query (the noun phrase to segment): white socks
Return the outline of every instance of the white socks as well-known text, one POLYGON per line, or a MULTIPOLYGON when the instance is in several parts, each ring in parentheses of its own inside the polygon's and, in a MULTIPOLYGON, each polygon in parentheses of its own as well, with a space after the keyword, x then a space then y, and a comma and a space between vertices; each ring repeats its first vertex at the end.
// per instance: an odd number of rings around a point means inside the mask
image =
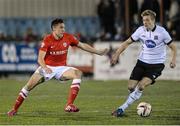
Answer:
POLYGON ((141 91, 136 87, 134 91, 131 93, 129 95, 126 101, 123 105, 118 108, 120 108, 124 111, 127 107, 128 109, 128 106, 132 104, 132 103, 140 98, 142 94, 142 91, 141 91))
POLYGON ((19 94, 20 95, 25 99, 28 95, 29 91, 28 91, 24 88, 23 87, 19 94))

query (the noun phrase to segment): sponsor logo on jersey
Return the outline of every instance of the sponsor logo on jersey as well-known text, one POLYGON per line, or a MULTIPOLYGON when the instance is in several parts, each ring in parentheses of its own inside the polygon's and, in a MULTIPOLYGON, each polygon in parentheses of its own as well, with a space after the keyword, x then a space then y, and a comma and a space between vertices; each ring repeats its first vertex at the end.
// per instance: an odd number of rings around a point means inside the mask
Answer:
POLYGON ((66 54, 68 50, 65 50, 61 51, 50 51, 50 55, 61 55, 66 54))
POLYGON ((157 45, 156 44, 153 40, 147 40, 146 39, 145 44, 147 47, 148 48, 153 48, 157 45))
POLYGON ((154 40, 158 40, 158 36, 156 34, 154 37, 154 40))

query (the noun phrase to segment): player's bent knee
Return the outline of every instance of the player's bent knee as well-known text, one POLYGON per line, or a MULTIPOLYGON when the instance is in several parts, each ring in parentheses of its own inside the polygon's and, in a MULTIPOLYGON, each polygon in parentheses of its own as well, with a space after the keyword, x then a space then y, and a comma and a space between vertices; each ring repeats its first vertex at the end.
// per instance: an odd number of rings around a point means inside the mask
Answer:
POLYGON ((138 90, 143 91, 144 90, 144 86, 142 86, 138 88, 140 89, 138 90))
POLYGON ((30 84, 27 84, 25 87, 27 88, 25 89, 29 91, 32 90, 34 86, 30 84))
POLYGON ((81 78, 82 74, 83 73, 79 70, 75 70, 74 73, 75 71, 75 78, 81 78))
POLYGON ((143 84, 139 84, 138 87, 140 91, 144 90, 145 86, 143 84))
POLYGON ((134 91, 135 87, 130 85, 128 85, 128 89, 130 93, 134 91))

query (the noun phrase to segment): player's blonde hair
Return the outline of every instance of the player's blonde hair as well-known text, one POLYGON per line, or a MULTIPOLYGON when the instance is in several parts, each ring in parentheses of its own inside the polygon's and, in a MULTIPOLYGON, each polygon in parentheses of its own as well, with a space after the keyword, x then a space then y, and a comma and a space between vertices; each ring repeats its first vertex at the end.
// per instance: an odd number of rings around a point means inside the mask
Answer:
POLYGON ((153 19, 155 20, 156 16, 156 13, 154 11, 150 10, 146 10, 141 13, 141 17, 148 16, 152 17, 150 18, 153 19))

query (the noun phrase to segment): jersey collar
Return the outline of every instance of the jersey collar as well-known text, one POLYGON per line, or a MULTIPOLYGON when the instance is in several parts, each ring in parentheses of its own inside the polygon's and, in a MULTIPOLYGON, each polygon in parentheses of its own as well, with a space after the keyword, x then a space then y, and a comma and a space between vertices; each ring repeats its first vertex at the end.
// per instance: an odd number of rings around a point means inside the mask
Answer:
POLYGON ((60 40, 64 37, 64 33, 63 36, 61 38, 57 39, 54 37, 53 33, 51 34, 53 38, 55 41, 60 40))
POLYGON ((152 30, 152 32, 154 32, 156 28, 156 24, 152 30))
POLYGON ((156 24, 152 30, 145 29, 148 31, 152 31, 153 33, 156 29, 156 24))

